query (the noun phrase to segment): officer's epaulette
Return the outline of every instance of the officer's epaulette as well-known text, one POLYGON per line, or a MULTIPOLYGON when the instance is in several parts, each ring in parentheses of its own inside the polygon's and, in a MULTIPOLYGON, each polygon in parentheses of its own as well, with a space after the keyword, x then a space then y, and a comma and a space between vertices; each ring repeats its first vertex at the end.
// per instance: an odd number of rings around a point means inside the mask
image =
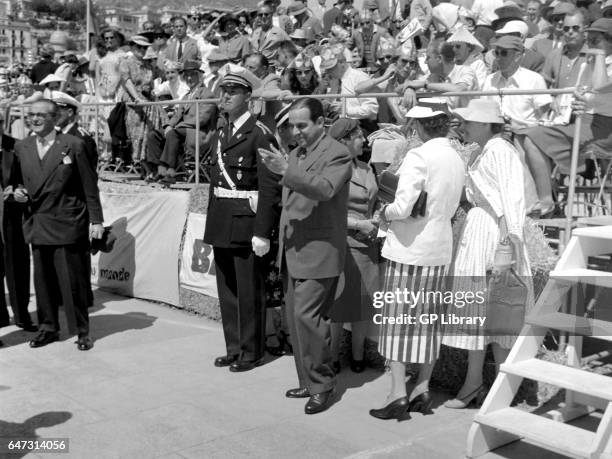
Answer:
POLYGON ((81 135, 86 136, 90 136, 90 133, 82 127, 81 126, 77 126, 77 129, 81 135))
POLYGON ((257 126, 265 133, 271 136, 275 136, 274 135, 270 129, 263 123, 261 121, 257 120, 256 122, 256 126, 257 126))

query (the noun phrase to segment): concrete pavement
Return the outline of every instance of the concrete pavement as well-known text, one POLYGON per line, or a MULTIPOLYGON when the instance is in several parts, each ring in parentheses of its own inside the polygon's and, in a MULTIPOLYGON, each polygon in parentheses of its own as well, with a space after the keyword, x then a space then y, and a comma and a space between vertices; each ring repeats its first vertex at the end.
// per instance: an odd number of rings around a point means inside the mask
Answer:
MULTIPOLYGON (((0 438, 69 438, 69 454, 57 454, 62 458, 229 458, 250 457, 273 458, 459 458, 464 456, 466 436, 476 409, 452 410, 440 406, 449 394, 436 394, 435 415, 425 416, 417 413, 407 422, 381 421, 368 416, 368 409, 382 405, 390 383, 388 375, 371 370, 357 376, 347 369, 340 374, 338 391, 341 399, 327 412, 311 416, 303 414, 304 400, 291 400, 284 397, 285 390, 297 386, 292 356, 277 358, 250 372, 236 374, 213 366, 214 358, 223 353, 224 343, 220 324, 161 305, 117 296, 97 290, 96 306, 91 316, 91 327, 96 346, 88 352, 77 351, 74 338, 62 334, 62 341, 37 349, 30 349, 27 343, 35 334, 22 332, 13 326, 0 329, 0 338, 6 345, 0 349, 0 438)), ((519 442, 485 457, 553 458, 560 457, 519 442)), ((52 457, 56 454, 30 454, 25 457, 52 457)), ((3 455, 12 459, 23 455, 3 455)))

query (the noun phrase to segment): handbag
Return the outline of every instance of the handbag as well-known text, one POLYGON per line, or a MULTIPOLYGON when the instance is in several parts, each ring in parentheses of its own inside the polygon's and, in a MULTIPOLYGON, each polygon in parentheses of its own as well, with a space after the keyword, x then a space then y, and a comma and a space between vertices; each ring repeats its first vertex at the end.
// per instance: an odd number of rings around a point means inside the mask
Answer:
MULTIPOLYGON (((528 297, 528 284, 517 274, 516 269, 512 267, 498 276, 491 276, 487 286, 488 297, 485 326, 485 334, 489 336, 518 335, 524 324, 525 310, 528 297)), ((502 215, 499 222, 500 232, 500 246, 496 251, 495 257, 496 261, 511 262, 512 254, 512 248, 508 240, 508 231, 505 219, 502 215), (509 256, 511 260, 504 260, 509 256)))
MULTIPOLYGON (((378 192, 377 196, 383 203, 391 203, 395 200, 395 196, 397 189, 399 180, 399 176, 390 172, 385 170, 379 175, 378 192)), ((414 218, 426 216, 427 196, 427 191, 422 190, 413 207, 410 216, 414 218)))

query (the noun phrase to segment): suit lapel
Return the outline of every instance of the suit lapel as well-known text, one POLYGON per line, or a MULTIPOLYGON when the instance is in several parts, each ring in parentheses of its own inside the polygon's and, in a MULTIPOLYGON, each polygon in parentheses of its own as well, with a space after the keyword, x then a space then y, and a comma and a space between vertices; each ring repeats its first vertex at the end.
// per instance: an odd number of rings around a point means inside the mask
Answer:
POLYGON ((251 115, 247 120, 234 134, 229 137, 228 141, 225 146, 224 150, 231 148, 247 140, 248 137, 247 134, 252 131, 255 125, 256 121, 251 115))
POLYGON ((35 196, 53 173, 57 167, 61 164, 64 156, 68 151, 68 146, 64 143, 59 133, 54 143, 49 149, 41 162, 38 158, 38 154, 36 146, 36 142, 34 142, 34 153, 37 155, 36 159, 41 163, 41 171, 40 180, 38 185, 31 195, 31 196, 35 196))
POLYGON ((320 141, 318 145, 314 149, 314 150, 307 154, 303 161, 301 165, 305 170, 309 170, 320 156, 322 156, 327 149, 328 143, 328 139, 326 134, 320 141))

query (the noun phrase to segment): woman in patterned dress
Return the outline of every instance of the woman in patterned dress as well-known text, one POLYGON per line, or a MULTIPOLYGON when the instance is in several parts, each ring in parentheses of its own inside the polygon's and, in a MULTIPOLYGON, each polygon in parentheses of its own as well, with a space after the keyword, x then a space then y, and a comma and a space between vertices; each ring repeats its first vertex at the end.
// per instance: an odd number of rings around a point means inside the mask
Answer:
POLYGON ((398 171, 399 179, 394 202, 381 210, 381 222, 388 222, 387 234, 381 255, 387 259, 383 297, 392 296, 374 307, 382 307, 380 316, 374 316, 375 322, 381 325, 379 336, 379 352, 390 361, 391 375, 391 391, 383 408, 369 411, 372 416, 382 419, 408 419, 410 411, 430 412, 431 402, 428 391, 430 377, 439 352, 442 336, 442 324, 433 314, 441 315, 443 306, 436 295, 426 295, 443 290, 446 270, 452 259, 452 237, 451 218, 458 207, 464 183, 464 163, 446 136, 449 128, 449 118, 447 114, 416 105, 407 114, 407 119, 415 119, 416 132, 424 142, 422 146, 409 150, 398 171), (420 367, 418 379, 409 399, 407 395, 405 377, 406 363, 419 363, 420 367), (423 191, 427 193, 426 216, 411 217, 412 208, 423 191), (414 301, 405 298, 410 293, 421 296, 414 301), (401 318, 395 322, 388 319, 401 318))
MULTIPOLYGON (((453 291, 476 292, 485 292, 486 299, 487 274, 491 272, 501 273, 512 266, 506 264, 499 265, 500 258, 496 256, 506 226, 509 241, 512 245, 515 262, 513 266, 518 276, 528 282, 527 309, 533 302, 533 291, 529 259, 524 241, 525 217, 524 169, 518 151, 501 135, 504 122, 497 103, 487 100, 475 99, 465 108, 456 110, 456 114, 463 119, 462 128, 466 142, 475 142, 481 147, 471 159, 468 169, 466 188, 467 197, 474 207, 468 212, 460 238, 453 265, 453 291)), ((460 324, 447 327, 443 341, 445 345, 468 350, 468 367, 466 379, 456 398, 445 403, 448 408, 465 408, 473 401, 479 401, 483 396, 482 373, 487 345, 491 342, 497 366, 505 359, 517 336, 486 336, 484 326, 460 324)), ((452 314, 467 317, 486 317, 486 300, 452 308, 452 314)))

